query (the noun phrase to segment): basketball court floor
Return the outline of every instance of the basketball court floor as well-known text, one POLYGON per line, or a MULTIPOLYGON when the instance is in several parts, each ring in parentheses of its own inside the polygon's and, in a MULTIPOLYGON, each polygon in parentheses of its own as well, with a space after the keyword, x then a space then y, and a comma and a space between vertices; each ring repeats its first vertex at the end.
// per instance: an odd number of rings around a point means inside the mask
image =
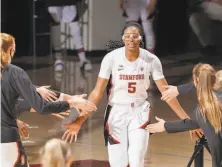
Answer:
MULTIPOLYGON (((73 95, 77 94, 86 93, 89 95, 95 85, 100 66, 101 58, 91 58, 93 65, 93 70, 91 73, 81 72, 79 68, 76 59, 68 57, 65 63, 65 71, 63 74, 54 72, 48 58, 38 58, 36 68, 34 69, 30 68, 26 70, 31 78, 34 84, 39 85, 51 85, 53 89, 73 95)), ((77 142, 70 145, 72 148, 75 167, 108 167, 108 160, 107 149, 104 144, 103 135, 103 122, 104 112, 106 105, 106 95, 105 93, 98 106, 98 111, 91 116, 81 129, 78 138, 77 142)), ((186 167, 194 150, 195 142, 191 140, 188 132, 172 134, 163 133, 155 134, 150 137, 149 145, 147 155, 145 161, 145 167, 186 167)), ((50 115, 41 115, 37 113, 23 113, 19 118, 30 125, 29 131, 30 135, 29 139, 24 139, 23 143, 27 152, 28 157, 30 164, 39 164, 39 150, 47 140, 54 137, 61 138, 64 131, 61 126, 63 120, 50 115)), ((178 55, 175 59, 175 54, 174 56, 161 59, 163 66, 164 74, 169 84, 178 85, 191 81, 191 71, 196 62, 198 62, 195 55, 189 54, 187 55, 178 55)), ((149 98, 148 99, 153 108, 152 117, 156 116, 157 116, 166 120, 174 120, 179 119, 166 103, 160 100, 160 94, 153 83, 148 91, 149 98)), ((188 114, 191 114, 196 102, 195 98, 195 94, 189 93, 178 98, 181 105, 188 114)), ((211 159, 209 153, 204 149, 204 167, 211 167, 211 159)), ((23 63, 25 58, 20 58, 14 61, 24 69, 28 64, 23 63)), ((221 65, 216 67, 221 70, 221 65)), ((155 122, 153 117, 151 121, 155 122)), ((25 62, 29 62, 27 58, 25 62)))

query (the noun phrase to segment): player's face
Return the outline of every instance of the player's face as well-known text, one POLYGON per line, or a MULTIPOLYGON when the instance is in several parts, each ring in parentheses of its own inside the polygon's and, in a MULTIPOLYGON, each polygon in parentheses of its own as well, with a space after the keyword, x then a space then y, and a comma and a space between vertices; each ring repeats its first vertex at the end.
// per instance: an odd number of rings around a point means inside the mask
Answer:
POLYGON ((127 50, 131 51, 135 51, 139 49, 141 39, 139 29, 137 27, 133 27, 134 26, 130 27, 127 27, 129 28, 125 29, 123 36, 123 41, 127 50))

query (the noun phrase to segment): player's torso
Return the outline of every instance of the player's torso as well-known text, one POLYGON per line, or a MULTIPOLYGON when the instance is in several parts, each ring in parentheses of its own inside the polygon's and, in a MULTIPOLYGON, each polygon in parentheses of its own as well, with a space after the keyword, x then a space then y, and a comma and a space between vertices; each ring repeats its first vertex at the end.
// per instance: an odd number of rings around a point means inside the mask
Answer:
POLYGON ((137 60, 133 62, 129 62, 125 57, 125 53, 123 52, 124 53, 119 53, 119 55, 114 57, 112 72, 112 87, 110 92, 110 96, 109 98, 112 103, 129 103, 137 101, 144 101, 147 97, 147 92, 146 92, 150 84, 151 65, 150 63, 146 61, 146 54, 142 53, 140 53, 140 55, 137 59, 137 60))

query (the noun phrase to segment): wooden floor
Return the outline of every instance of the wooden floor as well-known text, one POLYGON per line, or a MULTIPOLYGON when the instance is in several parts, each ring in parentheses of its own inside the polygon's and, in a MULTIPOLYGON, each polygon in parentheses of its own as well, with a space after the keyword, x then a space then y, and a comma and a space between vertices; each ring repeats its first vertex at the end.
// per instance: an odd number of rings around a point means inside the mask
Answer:
MULTIPOLYGON (((195 141, 191 141, 188 131, 184 133, 172 134, 161 133, 152 135, 150 138, 148 150, 145 162, 145 167, 186 167, 194 150, 195 141)), ((98 112, 91 116, 81 129, 77 142, 71 144, 74 160, 83 163, 79 163, 79 166, 84 167, 89 166, 93 167, 106 166, 103 161, 107 162, 108 158, 107 153, 107 149, 104 145, 103 134, 103 123, 104 111, 106 103, 106 96, 104 96, 98 107, 98 112), (97 160, 102 164, 92 165, 88 165, 82 160, 97 160)), ((61 76, 54 73, 52 67, 41 68, 33 71, 28 70, 27 72, 31 77, 36 85, 52 85, 53 88, 63 92, 71 94, 90 93, 94 86, 98 73, 100 65, 98 62, 93 64, 93 73, 84 73, 84 78, 81 73, 76 62, 74 61, 68 61, 66 64, 66 73, 63 75, 60 83, 55 81, 55 76, 61 76)), ((39 159, 38 152, 42 145, 49 139, 55 137, 61 137, 63 133, 63 130, 61 126, 62 122, 61 120, 52 116, 43 116, 36 113, 25 113, 19 118, 30 125, 30 138, 22 141, 25 147, 31 164, 36 164, 40 163, 39 159)), ((192 68, 194 64, 190 63, 179 65, 175 63, 175 59, 165 59, 167 60, 162 60, 164 72, 166 78, 170 84, 179 84, 189 82, 192 68)), ((160 95, 156 88, 152 85, 148 93, 149 95, 148 101, 149 100, 153 107, 152 116, 157 116, 166 120, 176 120, 178 118, 166 103, 162 102, 160 99, 160 95)), ((195 96, 192 94, 188 94, 179 98, 180 103, 185 110, 190 114, 195 104, 195 96)), ((211 167, 211 159, 206 150, 205 152, 204 161, 205 167, 211 167)))

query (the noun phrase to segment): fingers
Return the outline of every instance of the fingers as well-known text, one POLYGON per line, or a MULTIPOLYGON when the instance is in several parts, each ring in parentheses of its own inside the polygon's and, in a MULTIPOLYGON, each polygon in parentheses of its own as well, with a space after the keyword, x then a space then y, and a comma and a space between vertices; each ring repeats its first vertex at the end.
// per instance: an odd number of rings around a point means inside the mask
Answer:
POLYGON ((62 140, 66 140, 64 141, 71 143, 74 141, 76 142, 77 140, 77 133, 75 132, 71 132, 69 128, 64 134, 62 137, 62 140))
POLYGON ((24 127, 24 129, 23 127, 21 131, 23 132, 25 138, 28 138, 29 136, 28 130, 27 127, 24 127))
POLYGON ((46 88, 50 88, 52 86, 50 85, 45 85, 47 86, 42 86, 40 87, 46 88))
POLYGON ((163 88, 168 89, 170 88, 170 85, 164 85, 163 88))
POLYGON ((66 138, 69 133, 69 132, 70 131, 66 130, 62 137, 62 140, 65 140, 66 138))
POLYGON ((87 94, 83 94, 78 97, 83 98, 87 97, 87 94))
POLYGON ((72 134, 71 137, 70 142, 71 144, 74 140, 76 143, 77 139, 77 134, 72 134))
POLYGON ((154 118, 159 122, 163 120, 157 117, 154 118))
POLYGON ((202 130, 200 128, 199 130, 195 130, 196 135, 200 138, 202 138, 203 134, 202 130))
POLYGON ((65 119, 65 117, 59 114, 53 114, 55 113, 51 114, 52 115, 57 117, 61 119, 65 119))
POLYGON ((156 133, 155 128, 154 130, 153 125, 148 125, 145 129, 151 133, 156 133))
POLYGON ((189 131, 190 137, 192 141, 193 139, 193 132, 191 131, 189 131))
POLYGON ((52 91, 46 90, 48 91, 47 94, 48 99, 51 99, 49 100, 54 101, 58 99, 56 96, 58 96, 52 91))
POLYGON ((170 99, 171 98, 168 93, 168 91, 167 91, 165 92, 164 92, 161 98, 161 100, 166 101, 170 99))
POLYGON ((75 134, 75 143, 77 140, 78 134, 75 134))
POLYGON ((28 128, 24 126, 22 127, 20 127, 19 130, 20 136, 24 137, 25 139, 29 137, 28 128))

